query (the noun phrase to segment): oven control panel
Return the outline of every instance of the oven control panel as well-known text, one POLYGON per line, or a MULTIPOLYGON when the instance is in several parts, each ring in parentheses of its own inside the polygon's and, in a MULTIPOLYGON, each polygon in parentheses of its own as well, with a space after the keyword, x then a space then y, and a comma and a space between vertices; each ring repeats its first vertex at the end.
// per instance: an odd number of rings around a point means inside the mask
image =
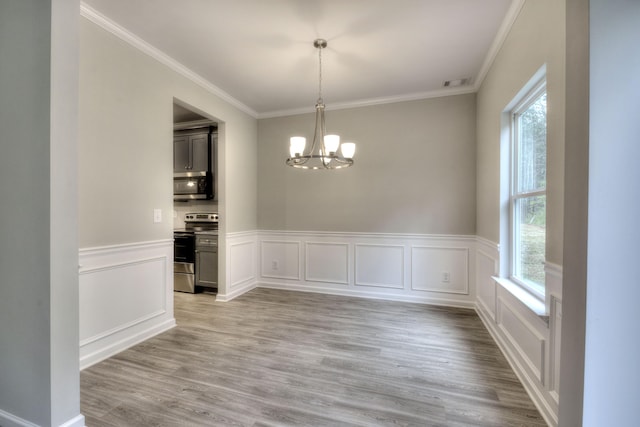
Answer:
POLYGON ((218 222, 219 218, 218 213, 187 213, 185 216, 185 222, 218 222))

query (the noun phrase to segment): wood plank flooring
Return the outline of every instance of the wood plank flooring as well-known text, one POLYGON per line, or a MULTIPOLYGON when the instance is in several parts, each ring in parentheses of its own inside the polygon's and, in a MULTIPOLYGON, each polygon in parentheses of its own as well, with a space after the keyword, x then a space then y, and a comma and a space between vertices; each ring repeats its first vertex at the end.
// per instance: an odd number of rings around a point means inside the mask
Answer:
POLYGON ((230 302, 219 304, 211 294, 175 294, 175 312, 177 327, 81 372, 81 410, 89 427, 110 426, 540 426, 547 426, 510 367, 473 310, 266 289, 256 289, 230 302))

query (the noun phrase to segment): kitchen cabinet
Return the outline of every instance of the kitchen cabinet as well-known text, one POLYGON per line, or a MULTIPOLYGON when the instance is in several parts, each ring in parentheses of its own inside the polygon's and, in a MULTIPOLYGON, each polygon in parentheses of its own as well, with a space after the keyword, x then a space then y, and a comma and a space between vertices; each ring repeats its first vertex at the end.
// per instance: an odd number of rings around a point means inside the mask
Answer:
POLYGON ((199 132, 174 133, 174 173, 195 172, 211 170, 210 166, 211 152, 211 137, 209 131, 199 132))
POLYGON ((218 254, 217 235, 200 234, 196 233, 196 239, 195 282, 196 286, 214 288, 218 288, 218 254))

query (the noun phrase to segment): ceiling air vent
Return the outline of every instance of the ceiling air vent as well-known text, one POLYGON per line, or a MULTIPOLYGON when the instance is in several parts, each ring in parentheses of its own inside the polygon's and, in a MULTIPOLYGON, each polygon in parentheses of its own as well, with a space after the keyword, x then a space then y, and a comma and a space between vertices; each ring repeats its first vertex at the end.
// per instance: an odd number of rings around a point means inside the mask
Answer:
POLYGON ((443 83, 443 87, 456 87, 468 85, 471 79, 469 78, 461 78, 463 79, 451 80, 446 81, 443 83))

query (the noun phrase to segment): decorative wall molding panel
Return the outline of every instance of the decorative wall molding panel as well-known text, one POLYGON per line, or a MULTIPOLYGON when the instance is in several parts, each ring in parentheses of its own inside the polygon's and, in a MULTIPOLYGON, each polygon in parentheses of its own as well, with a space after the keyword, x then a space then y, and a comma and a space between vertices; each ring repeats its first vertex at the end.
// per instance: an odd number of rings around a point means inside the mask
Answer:
POLYGON ((306 281, 343 284, 348 286, 349 272, 349 245, 345 243, 315 242, 306 242, 305 247, 305 278, 306 281), (311 264, 309 260, 315 260, 311 264))
POLYGON ((417 246, 412 246, 411 253, 412 290, 439 292, 465 294, 469 294, 469 248, 452 248, 417 246))
POLYGON ((497 322, 498 326, 510 344, 512 349, 517 353, 519 359, 523 361, 530 372, 544 386, 544 376, 545 344, 546 340, 544 335, 542 334, 523 317, 519 310, 515 309, 503 298, 499 296, 498 301, 498 311, 497 322))
POLYGON ((546 304, 548 308, 550 336, 549 354, 550 360, 548 372, 548 387, 556 412, 559 404, 560 354, 561 331, 562 321, 562 283, 563 271, 562 266, 546 262, 545 266, 546 296, 546 304))
POLYGON ((475 283, 476 287, 476 310, 520 379, 549 425, 556 426, 558 421, 558 383, 562 282, 562 267, 551 264, 546 265, 547 312, 550 316, 542 316, 534 312, 529 305, 519 298, 519 293, 513 292, 509 286, 502 284, 493 279, 499 274, 500 246, 485 239, 478 238, 475 251, 476 271, 475 283))
POLYGON ((545 273, 546 297, 545 304, 547 308, 547 313, 550 313, 552 308, 552 296, 555 296, 558 300, 562 300, 562 280, 563 274, 562 267, 558 265, 547 262, 545 265, 545 273))
POLYGON ((80 358, 80 368, 83 369, 174 326, 175 322, 173 315, 173 239, 157 241, 86 249, 79 250, 80 269, 79 274, 80 358))
POLYGON ((233 243, 228 245, 230 254, 230 278, 228 285, 232 290, 248 282, 255 282, 256 276, 255 272, 256 258, 256 245, 254 240, 249 242, 233 243))
POLYGON ((551 396, 556 406, 559 404, 560 354, 562 308, 561 299, 551 296, 550 329, 550 344, 549 348, 550 364, 548 372, 548 388, 550 391, 551 396))
POLYGON ((400 245, 362 244, 355 243, 355 286, 364 286, 400 289, 404 289, 405 255, 405 247, 400 245))
POLYGON ((344 295, 465 307, 473 307, 475 302, 473 281, 475 268, 475 236, 415 235, 368 233, 261 231, 258 233, 259 259, 258 286, 344 295))
POLYGON ((488 254, 485 250, 478 248, 476 254, 476 292, 479 308, 493 321, 495 321, 496 309, 496 282, 491 278, 498 274, 498 265, 496 256, 488 254))
POLYGON ((220 287, 216 300, 223 302, 229 301, 247 292, 256 287, 257 279, 257 262, 258 258, 257 237, 257 232, 246 232, 230 233, 225 236, 226 240, 226 258, 227 262, 226 271, 226 291, 220 287))
POLYGON ((260 242, 261 264, 261 276, 274 279, 291 280, 301 281, 301 255, 303 242, 299 241, 273 240, 264 240, 260 242))

